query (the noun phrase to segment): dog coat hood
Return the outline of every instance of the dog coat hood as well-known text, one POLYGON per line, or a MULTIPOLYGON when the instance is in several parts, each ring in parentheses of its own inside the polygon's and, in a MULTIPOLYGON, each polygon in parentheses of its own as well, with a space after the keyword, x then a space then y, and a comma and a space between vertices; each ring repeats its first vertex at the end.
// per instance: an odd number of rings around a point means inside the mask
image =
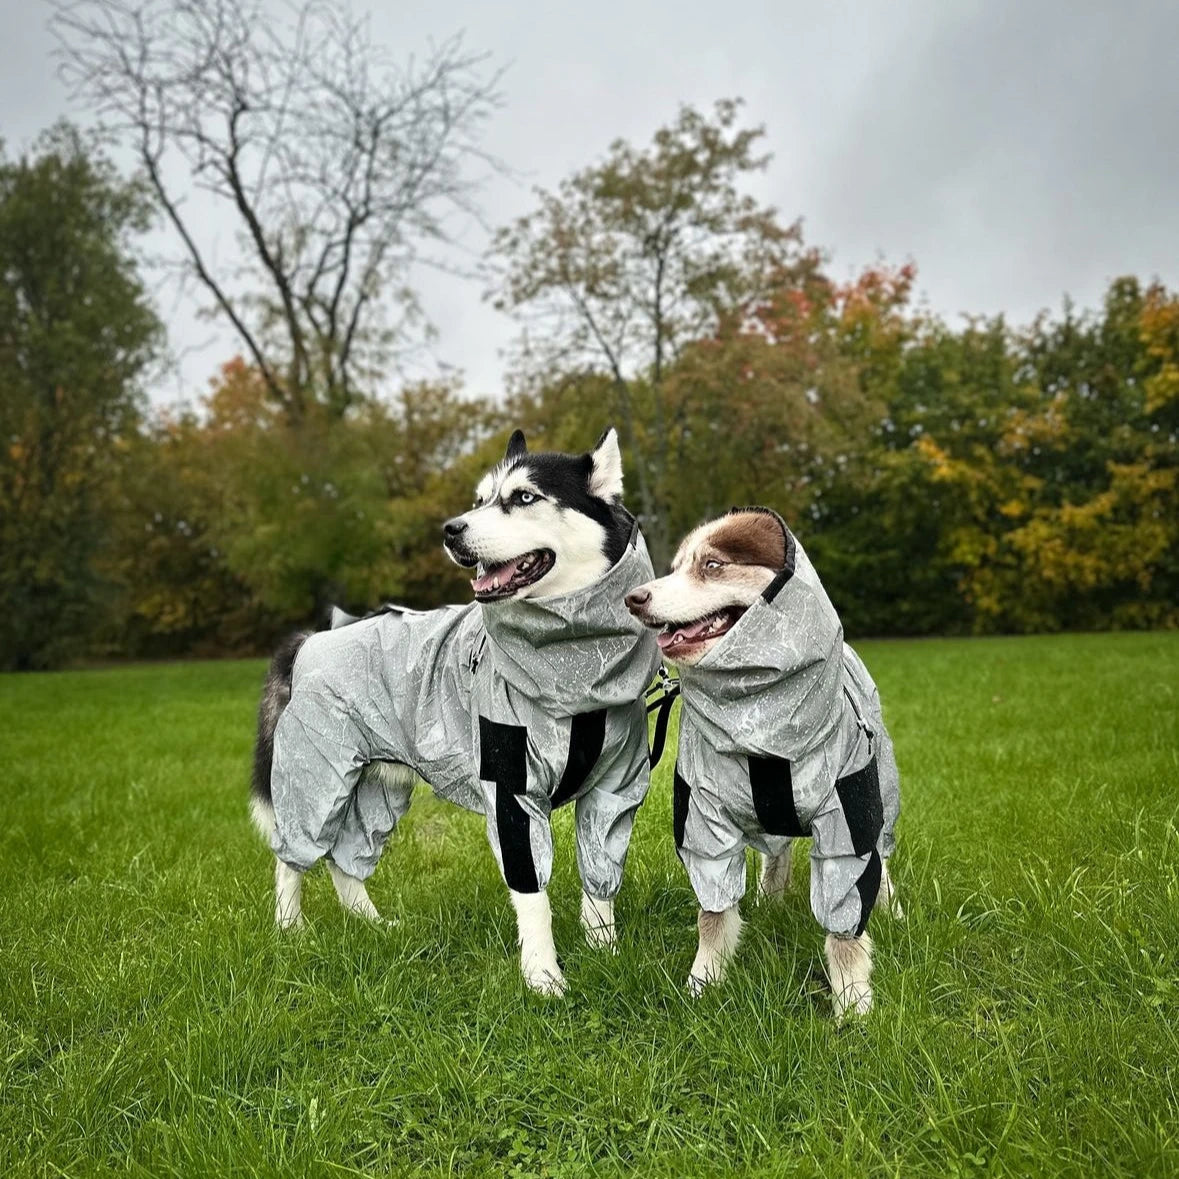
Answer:
POLYGON ((571 593, 549 598, 510 600, 483 608, 482 621, 488 637, 487 654, 497 676, 518 691, 543 701, 545 709, 556 715, 574 715, 597 709, 625 706, 642 697, 659 664, 657 644, 648 643, 649 633, 622 605, 627 592, 652 575, 645 543, 637 530, 625 553, 600 580, 571 593))
POLYGON ((683 701, 675 781, 675 830, 677 847, 703 909, 719 911, 737 904, 745 889, 744 848, 750 845, 769 855, 780 855, 791 837, 812 835, 812 908, 826 930, 845 936, 862 932, 879 886, 881 861, 892 852, 893 828, 899 809, 899 779, 875 684, 856 653, 844 643, 840 620, 805 552, 784 524, 787 558, 785 567, 724 637, 697 664, 679 669, 683 701))
POLYGON ((552 866, 551 809, 576 799, 577 858, 587 892, 599 898, 613 897, 619 886, 635 810, 649 787, 644 691, 659 663, 654 636, 631 617, 623 602, 626 592, 653 575, 645 544, 636 527, 624 554, 597 583, 561 597, 448 607, 422 613, 394 607, 308 638, 295 661, 291 698, 276 729, 271 787, 275 815, 274 852, 285 862, 303 870, 326 855, 353 877, 370 876, 391 831, 408 808, 410 789, 364 768, 375 761, 408 765, 442 797, 486 815, 490 841, 510 888, 529 893, 546 886, 552 866))

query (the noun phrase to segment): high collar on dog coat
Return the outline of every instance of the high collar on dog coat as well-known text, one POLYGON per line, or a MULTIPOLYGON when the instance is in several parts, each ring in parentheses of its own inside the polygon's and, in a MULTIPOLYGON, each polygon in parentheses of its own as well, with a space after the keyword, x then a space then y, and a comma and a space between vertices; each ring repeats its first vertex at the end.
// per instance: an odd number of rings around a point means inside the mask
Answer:
POLYGON ((785 525, 787 564, 761 596, 697 664, 679 669, 683 700, 674 790, 675 841, 702 908, 717 912, 737 904, 745 889, 745 847, 750 846, 770 855, 780 855, 790 837, 812 835, 811 900, 816 917, 827 931, 847 936, 863 932, 879 885, 881 861, 892 852, 892 832, 899 808, 899 780, 875 685, 858 656, 844 643, 840 620, 805 552, 785 525))
POLYGON ((633 816, 649 785, 644 691, 660 662, 655 637, 625 610, 624 594, 653 575, 645 544, 636 528, 622 558, 600 580, 569 595, 415 612, 395 607, 307 639, 294 665, 291 698, 276 728, 272 781, 275 828, 272 846, 280 860, 304 870, 326 855, 351 876, 370 876, 392 829, 409 806, 409 789, 393 789, 377 774, 363 772, 371 762, 399 762, 412 768, 440 796, 487 816, 489 838, 509 887, 530 893, 548 884, 552 861, 551 809, 575 798, 578 863, 587 892, 599 898, 613 897, 620 884, 633 816))

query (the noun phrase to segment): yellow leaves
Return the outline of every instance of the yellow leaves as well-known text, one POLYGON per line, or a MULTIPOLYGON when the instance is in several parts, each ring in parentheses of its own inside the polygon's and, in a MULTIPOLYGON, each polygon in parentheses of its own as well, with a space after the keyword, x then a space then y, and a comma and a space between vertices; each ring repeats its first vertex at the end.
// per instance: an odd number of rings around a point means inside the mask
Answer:
POLYGON ((1048 405, 1032 411, 1020 408, 1012 412, 999 443, 1000 450, 1006 455, 1017 456, 1036 448, 1061 448, 1069 443, 1074 433, 1066 417, 1067 399, 1064 393, 1057 393, 1048 405))
POLYGON ((914 444, 914 449, 930 467, 932 476, 937 481, 950 482, 960 478, 967 472, 966 465, 955 460, 929 435, 921 435, 914 444))
POLYGON ((1029 574, 1056 589, 1081 592, 1132 582, 1144 590, 1150 587, 1154 572, 1179 533, 1174 496, 1177 470, 1154 468, 1144 463, 1126 464, 1109 463, 1110 487, 1084 502, 1037 509, 1033 519, 1011 533, 1007 540, 1029 574))
POLYGON ((1170 295, 1163 287, 1157 285, 1151 287, 1146 294, 1140 321, 1141 337, 1148 355, 1158 366, 1157 370, 1144 381, 1147 411, 1152 413, 1179 401, 1179 297, 1170 295))

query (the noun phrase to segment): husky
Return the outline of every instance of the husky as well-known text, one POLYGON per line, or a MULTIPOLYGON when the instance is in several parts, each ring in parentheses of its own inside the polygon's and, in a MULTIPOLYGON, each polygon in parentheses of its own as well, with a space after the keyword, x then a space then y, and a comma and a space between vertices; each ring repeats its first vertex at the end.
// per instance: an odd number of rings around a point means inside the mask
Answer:
POLYGON ((745 849, 752 846, 763 855, 759 892, 770 901, 780 899, 789 885, 792 838, 811 835, 811 906, 826 935, 826 958, 836 1016, 867 1012, 871 1005, 872 943, 865 927, 878 896, 901 915, 887 867, 899 805, 899 777, 876 686, 858 656, 843 640, 841 624, 806 553, 776 511, 741 507, 694 530, 680 544, 669 575, 634 588, 625 600, 633 615, 657 632, 663 658, 678 666, 683 703, 673 787, 675 843, 699 902, 699 946, 687 984, 693 995, 722 980, 741 933, 739 902, 745 890, 745 849))
POLYGON ((529 987, 543 994, 562 994, 566 985, 554 948, 547 888, 552 862, 551 810, 570 801, 575 805, 576 853, 583 889, 581 920, 591 946, 615 947, 615 908, 636 810, 648 791, 649 769, 644 692, 660 662, 655 637, 624 608, 626 592, 654 575, 636 522, 622 504, 622 466, 616 432, 608 429, 591 452, 580 455, 529 452, 522 432, 513 433, 503 460, 478 483, 473 507, 443 525, 444 549, 451 560, 473 572, 474 603, 420 612, 389 606, 359 621, 341 615, 327 632, 295 636, 281 647, 271 665, 261 700, 252 791, 252 817, 275 853, 275 920, 283 928, 301 924, 301 875, 324 858, 344 910, 380 921, 365 884, 421 779, 442 797, 486 816, 488 837, 517 915, 521 970, 529 987))

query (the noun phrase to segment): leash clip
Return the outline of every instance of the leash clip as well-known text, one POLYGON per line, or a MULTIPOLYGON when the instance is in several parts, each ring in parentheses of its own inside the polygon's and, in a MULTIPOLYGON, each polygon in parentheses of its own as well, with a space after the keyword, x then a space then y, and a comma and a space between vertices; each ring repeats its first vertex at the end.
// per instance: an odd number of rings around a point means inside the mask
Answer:
POLYGON ((658 710, 654 738, 649 758, 651 770, 655 768, 661 760, 665 745, 670 714, 676 698, 680 693, 680 683, 678 677, 673 677, 665 665, 661 665, 658 672, 658 682, 647 691, 645 698, 649 699, 662 689, 663 695, 647 705, 647 714, 658 710))

